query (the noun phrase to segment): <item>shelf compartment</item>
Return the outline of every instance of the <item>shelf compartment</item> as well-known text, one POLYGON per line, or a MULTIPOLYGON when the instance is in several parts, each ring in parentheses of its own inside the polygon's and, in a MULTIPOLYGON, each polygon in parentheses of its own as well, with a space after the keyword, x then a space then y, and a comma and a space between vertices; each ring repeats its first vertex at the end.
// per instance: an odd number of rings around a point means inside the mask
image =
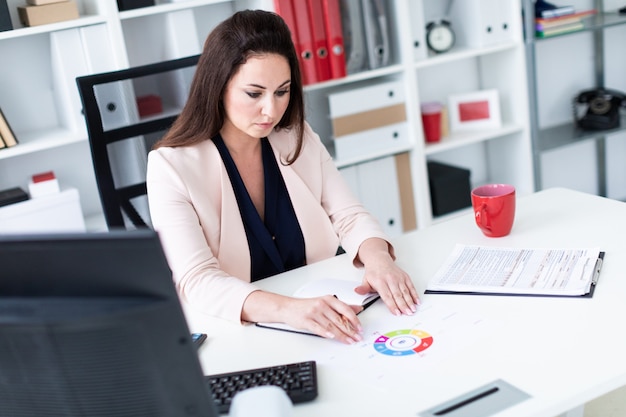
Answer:
POLYGON ((576 127, 574 123, 567 123, 540 130, 538 137, 537 149, 541 152, 552 150, 563 146, 567 146, 587 140, 594 139, 616 133, 626 131, 626 116, 621 114, 620 121, 620 126, 614 129, 600 130, 583 130, 576 127))

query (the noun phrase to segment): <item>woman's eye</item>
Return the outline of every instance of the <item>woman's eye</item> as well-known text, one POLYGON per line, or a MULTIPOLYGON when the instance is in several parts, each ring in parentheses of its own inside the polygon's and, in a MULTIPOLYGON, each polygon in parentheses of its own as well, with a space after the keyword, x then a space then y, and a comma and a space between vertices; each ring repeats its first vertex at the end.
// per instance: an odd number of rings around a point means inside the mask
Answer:
POLYGON ((261 93, 255 92, 247 92, 247 95, 252 98, 257 98, 261 96, 261 93))
POLYGON ((284 96, 285 95, 289 94, 289 90, 280 90, 276 92, 276 95, 280 97, 284 96))

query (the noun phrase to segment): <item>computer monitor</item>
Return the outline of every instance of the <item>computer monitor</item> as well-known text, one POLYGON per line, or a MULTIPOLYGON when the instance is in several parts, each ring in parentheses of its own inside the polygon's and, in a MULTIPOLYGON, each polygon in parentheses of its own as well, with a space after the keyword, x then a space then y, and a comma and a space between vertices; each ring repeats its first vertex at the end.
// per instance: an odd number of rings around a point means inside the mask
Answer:
POLYGON ((152 230, 72 234, 0 236, 0 416, 23 417, 43 416, 86 417, 212 417, 218 415, 204 377, 158 236, 152 230))

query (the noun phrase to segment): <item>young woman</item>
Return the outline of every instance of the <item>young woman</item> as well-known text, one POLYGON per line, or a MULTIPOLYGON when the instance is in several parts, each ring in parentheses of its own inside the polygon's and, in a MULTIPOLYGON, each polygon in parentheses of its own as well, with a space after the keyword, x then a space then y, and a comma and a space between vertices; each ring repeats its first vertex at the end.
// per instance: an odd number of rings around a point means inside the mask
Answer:
POLYGON ((205 313, 238 322, 280 322, 346 343, 361 341, 361 327, 356 314, 362 307, 349 306, 331 296, 308 299, 299 299, 259 290, 253 281, 337 255, 338 251, 345 250, 355 266, 364 268, 364 278, 356 292, 376 291, 393 314, 413 314, 419 299, 410 277, 394 263, 393 249, 378 223, 353 196, 319 138, 304 120, 303 91, 297 57, 288 27, 279 16, 271 12, 246 10, 237 13, 217 26, 207 38, 192 84, 189 98, 182 112, 168 133, 149 154, 147 179, 150 210, 154 228, 159 232, 181 299, 205 313))

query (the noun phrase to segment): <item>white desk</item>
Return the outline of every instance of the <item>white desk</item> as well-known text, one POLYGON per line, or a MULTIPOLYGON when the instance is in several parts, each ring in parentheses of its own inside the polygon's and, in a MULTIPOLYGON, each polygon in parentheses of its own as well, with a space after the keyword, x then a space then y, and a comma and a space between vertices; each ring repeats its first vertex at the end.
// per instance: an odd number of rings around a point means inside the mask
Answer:
MULTIPOLYGON (((626 335, 622 323, 626 314, 626 203, 563 189, 550 189, 519 199, 515 224, 511 234, 502 238, 485 238, 474 224, 472 213, 395 239, 399 264, 412 276, 419 293, 457 243, 522 247, 585 247, 598 246, 607 253, 596 292, 592 299, 441 295, 422 295, 423 302, 472 312, 501 324, 486 340, 470 341, 467 347, 433 366, 420 372, 420 377, 414 384, 391 387, 372 383, 333 366, 318 363, 319 396, 314 402, 294 406, 294 416, 411 416, 498 379, 502 379, 531 395, 529 399, 498 413, 499 417, 536 416, 555 417, 601 395, 626 384, 626 335)), ((199 352, 205 373, 216 373, 310 359, 336 341, 247 326, 239 326, 189 312, 188 316, 191 330, 207 332, 210 337, 199 352)), ((288 295, 308 280, 332 275, 337 277, 360 276, 344 255, 264 280, 259 285, 288 295)), ((378 302, 360 316, 363 323, 388 314, 383 304, 378 302)))

